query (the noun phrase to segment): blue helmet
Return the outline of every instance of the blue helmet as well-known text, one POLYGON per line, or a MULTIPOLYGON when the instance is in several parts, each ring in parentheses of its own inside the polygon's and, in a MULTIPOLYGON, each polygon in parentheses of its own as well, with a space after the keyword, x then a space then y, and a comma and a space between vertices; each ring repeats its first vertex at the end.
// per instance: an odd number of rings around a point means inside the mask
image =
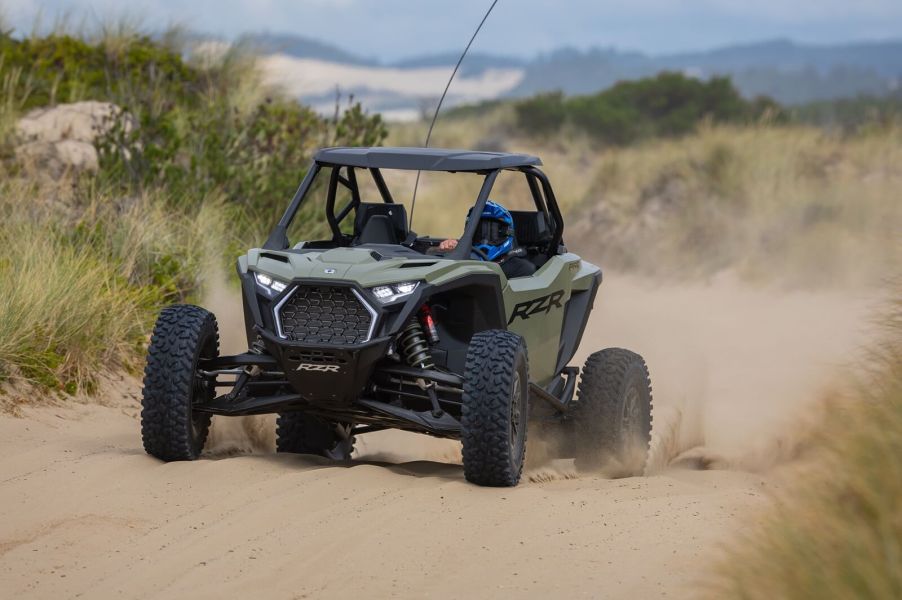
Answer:
POLYGON ((499 204, 489 200, 481 213, 480 220, 473 238, 473 247, 482 251, 486 256, 488 260, 494 260, 511 251, 514 247, 515 240, 513 220, 510 212, 499 204))

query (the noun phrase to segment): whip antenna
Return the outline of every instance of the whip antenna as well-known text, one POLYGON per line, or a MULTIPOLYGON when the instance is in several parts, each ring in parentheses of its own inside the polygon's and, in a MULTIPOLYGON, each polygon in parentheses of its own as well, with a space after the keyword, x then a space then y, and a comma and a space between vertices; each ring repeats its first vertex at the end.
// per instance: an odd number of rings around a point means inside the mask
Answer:
MULTIPOLYGON (((424 148, 428 148, 432 132, 436 122, 440 109, 452 82, 461 64, 479 32, 499 0, 493 0, 462 53, 454 68, 441 96, 437 105, 425 139, 424 148)), ((412 227, 418 185, 421 173, 418 169, 413 194, 410 215, 410 222, 412 227)))

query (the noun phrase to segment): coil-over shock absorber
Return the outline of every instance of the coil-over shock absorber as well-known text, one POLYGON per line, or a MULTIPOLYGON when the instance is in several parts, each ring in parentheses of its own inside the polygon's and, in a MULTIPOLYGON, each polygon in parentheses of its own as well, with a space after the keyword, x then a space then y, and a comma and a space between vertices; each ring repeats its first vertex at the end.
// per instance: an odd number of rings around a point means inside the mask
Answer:
MULTIPOLYGON (((437 340, 437 335, 434 331, 431 312, 426 305, 421 310, 419 315, 412 316, 399 335, 398 340, 398 351, 408 365, 426 370, 430 370, 435 367, 429 349, 429 339, 437 340), (421 320, 421 316, 430 327, 428 336, 421 320)), ((420 385, 427 393, 431 402, 433 415, 437 418, 442 416, 443 411, 439 405, 434 381, 420 379, 420 385)))
POLYGON ((432 360, 426 336, 424 329, 417 316, 413 316, 401 332, 398 339, 398 344, 399 352, 408 365, 425 369, 430 369, 434 368, 434 364, 432 360))

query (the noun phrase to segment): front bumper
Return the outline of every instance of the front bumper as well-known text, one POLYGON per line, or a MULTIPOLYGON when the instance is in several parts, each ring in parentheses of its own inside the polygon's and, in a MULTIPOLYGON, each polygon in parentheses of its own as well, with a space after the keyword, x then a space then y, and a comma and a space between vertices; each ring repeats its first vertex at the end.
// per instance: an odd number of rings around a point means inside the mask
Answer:
POLYGON ((307 402, 314 405, 348 406, 361 396, 377 362, 387 354, 390 337, 377 338, 361 344, 351 345, 319 345, 290 342, 262 329, 258 329, 258 333, 265 343, 267 350, 281 367, 291 388, 307 402))

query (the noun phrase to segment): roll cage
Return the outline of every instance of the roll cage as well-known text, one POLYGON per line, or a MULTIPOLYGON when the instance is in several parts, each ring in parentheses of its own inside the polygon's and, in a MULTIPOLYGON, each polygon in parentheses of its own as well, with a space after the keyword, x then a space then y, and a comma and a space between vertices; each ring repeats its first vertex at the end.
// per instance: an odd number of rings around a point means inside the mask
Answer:
MULTIPOLYGON (((395 169, 474 173, 485 177, 472 209, 476 214, 480 214, 489 198, 497 177, 502 170, 517 171, 525 176, 536 211, 544 216, 550 235, 544 251, 549 257, 560 252, 562 246, 563 220, 549 178, 536 166, 542 164, 537 157, 515 154, 426 149, 382 148, 337 148, 320 150, 286 210, 264 244, 263 249, 284 250, 290 246, 287 231, 322 173, 328 177, 325 214, 335 247, 351 245, 352 236, 342 232, 340 225, 352 212, 356 213, 362 203, 357 172, 368 172, 383 202, 394 205, 395 201, 382 174, 382 168, 395 169), (339 209, 336 205, 340 185, 350 192, 350 200, 339 209)), ((478 221, 474 219, 468 222, 459 245, 444 257, 458 260, 470 258, 478 221)), ((412 233, 402 244, 410 246, 418 238, 412 233)))

